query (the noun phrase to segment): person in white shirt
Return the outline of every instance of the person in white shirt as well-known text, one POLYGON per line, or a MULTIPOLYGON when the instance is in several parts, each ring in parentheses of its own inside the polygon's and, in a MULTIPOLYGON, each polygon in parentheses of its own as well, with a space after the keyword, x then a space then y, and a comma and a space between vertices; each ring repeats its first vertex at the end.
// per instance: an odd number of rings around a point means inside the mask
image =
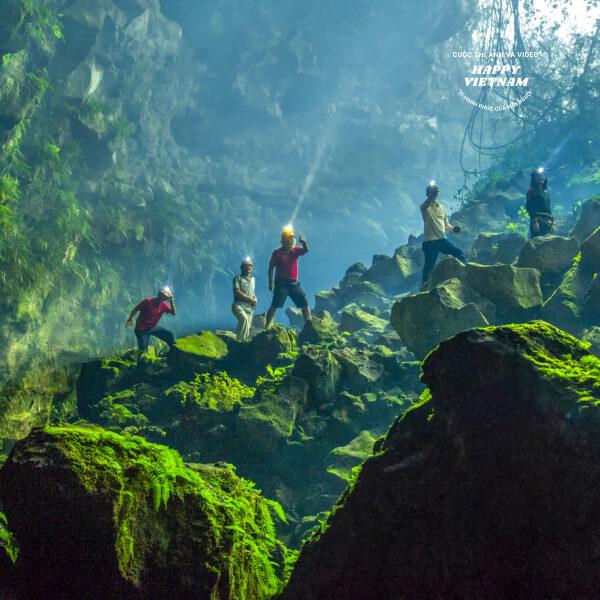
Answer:
POLYGON ((453 256, 466 264, 466 259, 461 249, 450 242, 446 236, 446 232, 461 232, 461 226, 453 226, 449 223, 447 214, 443 205, 438 202, 439 187, 432 181, 426 189, 426 199, 420 207, 424 223, 424 239, 422 246, 425 258, 423 272, 423 286, 427 283, 431 272, 435 266, 439 253, 453 256))
POLYGON ((241 273, 233 278, 233 289, 234 301, 232 307, 232 311, 238 320, 237 333, 237 341, 245 341, 249 339, 253 316, 257 301, 255 294, 255 279, 252 274, 253 270, 253 264, 251 258, 247 257, 241 262, 240 268, 241 273))

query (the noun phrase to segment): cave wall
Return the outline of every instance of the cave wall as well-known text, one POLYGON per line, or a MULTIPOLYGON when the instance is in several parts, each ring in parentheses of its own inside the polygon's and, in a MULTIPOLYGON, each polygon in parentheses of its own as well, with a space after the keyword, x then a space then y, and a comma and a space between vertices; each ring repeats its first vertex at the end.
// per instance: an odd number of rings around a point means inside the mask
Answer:
POLYGON ((243 254, 255 256, 261 299, 259 310, 267 307, 266 264, 283 224, 289 221, 299 198, 304 199, 294 223, 310 240, 313 249, 302 266, 308 293, 333 285, 347 264, 397 246, 420 224, 417 206, 424 185, 432 176, 446 182, 448 191, 461 183, 455 159, 464 117, 463 109, 448 102, 443 47, 450 36, 462 34, 474 2, 465 0, 367 4, 312 1, 298 5, 259 0, 253 2, 128 0, 7 0, 0 39, 0 144, 0 200, 3 279, 0 283, 2 381, 12 384, 29 377, 29 393, 36 394, 36 368, 73 361, 131 343, 122 323, 133 304, 165 283, 175 286, 181 316, 173 323, 179 331, 228 322, 230 278, 243 254))

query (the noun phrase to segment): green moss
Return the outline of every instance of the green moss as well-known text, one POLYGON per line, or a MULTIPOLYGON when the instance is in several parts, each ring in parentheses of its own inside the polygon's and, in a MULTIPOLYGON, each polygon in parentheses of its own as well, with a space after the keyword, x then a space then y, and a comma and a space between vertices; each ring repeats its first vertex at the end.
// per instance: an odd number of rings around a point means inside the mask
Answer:
POLYGON ((225 342, 211 331, 202 331, 200 334, 188 336, 177 340, 175 345, 177 349, 182 352, 204 357, 214 359, 220 359, 227 355, 228 350, 225 342))
POLYGON ((196 465, 186 466, 177 452, 164 446, 149 443, 137 436, 122 436, 96 427, 46 427, 43 432, 52 437, 55 444, 67 457, 83 488, 91 494, 110 493, 115 495, 114 518, 116 533, 115 550, 121 575, 132 582, 139 582, 145 553, 149 547, 150 538, 157 534, 161 540, 164 534, 148 531, 153 518, 144 517, 151 511, 166 510, 175 497, 182 502, 195 501, 206 525, 191 535, 206 535, 208 559, 204 565, 198 565, 215 574, 217 580, 225 574, 230 584, 229 598, 243 600, 262 600, 278 592, 282 585, 274 569, 273 553, 281 547, 276 538, 272 514, 283 517, 282 509, 277 503, 263 499, 250 482, 236 476, 233 469, 196 465))
POLYGON ((510 337, 511 345, 523 350, 523 357, 532 362, 539 371, 547 377, 558 380, 578 396, 582 402, 592 402, 600 405, 600 359, 596 356, 588 353, 589 342, 584 342, 544 321, 534 321, 529 323, 487 328, 483 330, 499 336, 510 337))
POLYGON ((328 467, 327 471, 349 483, 353 478, 353 473, 356 467, 370 456, 371 456, 376 438, 368 431, 363 431, 348 444, 337 448, 331 451, 329 458, 335 463, 328 467))
POLYGON ((195 374, 194 380, 190 382, 180 382, 166 390, 166 395, 178 395, 182 405, 193 405, 203 408, 220 411, 229 411, 254 395, 255 388, 244 385, 237 379, 231 377, 225 372, 220 372, 214 375, 207 373, 195 374))

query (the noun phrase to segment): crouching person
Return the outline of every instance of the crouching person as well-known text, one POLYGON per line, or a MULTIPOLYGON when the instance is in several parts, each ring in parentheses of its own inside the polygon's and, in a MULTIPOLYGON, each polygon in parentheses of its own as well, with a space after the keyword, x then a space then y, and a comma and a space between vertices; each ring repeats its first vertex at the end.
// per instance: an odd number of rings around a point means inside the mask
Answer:
POLYGON ((257 302, 255 294, 255 279, 252 274, 253 272, 253 264, 250 258, 246 257, 240 266, 241 271, 240 275, 236 275, 233 280, 233 289, 234 301, 232 307, 232 311, 238 320, 237 333, 237 341, 247 341, 250 337, 250 333, 254 312, 257 302))
POLYGON ((173 293, 166 287, 158 291, 156 297, 147 298, 140 302, 131 312, 126 324, 127 327, 131 326, 134 316, 139 312, 134 331, 137 340, 138 352, 137 358, 139 363, 143 354, 147 352, 150 338, 152 336, 162 340, 171 348, 174 343, 174 336, 172 332, 163 327, 157 325, 164 313, 168 313, 174 316, 176 313, 173 293))

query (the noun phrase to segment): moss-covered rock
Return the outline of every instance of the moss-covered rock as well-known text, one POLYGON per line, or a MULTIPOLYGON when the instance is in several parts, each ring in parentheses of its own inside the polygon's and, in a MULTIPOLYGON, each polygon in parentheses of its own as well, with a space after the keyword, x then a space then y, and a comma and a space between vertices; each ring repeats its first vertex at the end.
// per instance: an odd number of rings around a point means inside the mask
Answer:
POLYGON ((277 591, 278 581, 273 571, 271 554, 275 549, 273 526, 268 505, 253 488, 252 484, 237 477, 231 468, 195 465, 185 466, 177 452, 163 446, 150 444, 138 437, 122 436, 97 428, 69 427, 50 427, 34 432, 16 445, 1 472, 1 497, 20 548, 17 570, 22 591, 28 598, 71 597, 97 597, 100 589, 103 597, 136 598, 192 597, 201 598, 266 598, 277 591))
POLYGON ((514 232, 510 233, 506 233, 498 239, 497 246, 493 258, 493 262, 511 264, 517 259, 521 250, 527 241, 524 235, 514 232))
POLYGON ((339 309, 351 304, 371 306, 378 309, 382 309, 386 307, 389 302, 385 291, 382 286, 374 282, 361 279, 353 284, 342 287, 336 291, 339 309))
POLYGON ((372 266, 362 275, 362 279, 378 284, 389 294, 396 294, 406 290, 416 281, 422 268, 417 262, 406 256, 399 254, 394 254, 394 256, 376 255, 373 258, 372 266))
POLYGON ((395 304, 392 310, 391 323, 409 351, 419 358, 424 358, 440 341, 467 329, 487 325, 493 321, 494 307, 484 298, 464 285, 459 279, 453 278, 436 285, 431 290, 403 298, 395 304))
POLYGON ((446 257, 436 267, 430 276, 429 285, 434 286, 441 282, 451 278, 457 278, 473 290, 496 305, 497 310, 505 317, 524 318, 529 310, 541 306, 543 298, 540 286, 540 274, 536 269, 528 268, 521 268, 505 264, 483 265, 472 263, 465 265, 453 257, 446 257))
POLYGON ((338 311, 340 307, 339 304, 339 299, 335 291, 331 290, 325 290, 316 293, 315 296, 315 308, 314 306, 316 312, 323 311, 334 313, 338 311))
POLYGON ((386 329, 388 322, 381 318, 362 309, 356 305, 348 305, 342 312, 340 316, 340 330, 352 333, 361 330, 365 330, 370 334, 376 334, 381 333, 386 329))
POLYGON ((583 332, 581 337, 582 341, 586 342, 590 344, 589 350, 600 357, 600 326, 594 326, 587 329, 583 332))
POLYGON ((580 244, 576 237, 571 237, 567 238, 556 235, 545 235, 536 237, 528 241, 520 252, 518 260, 516 264, 517 267, 535 268, 543 274, 557 274, 562 272, 569 268, 579 251, 580 244))
POLYGON ((384 372, 384 366, 379 362, 372 360, 371 352, 367 350, 355 350, 351 348, 335 349, 332 353, 342 367, 342 380, 341 384, 342 388, 356 394, 361 394, 373 390, 382 377, 384 372))
POLYGON ((258 388, 255 402, 240 409, 235 425, 237 441, 252 455, 248 457, 250 462, 257 460, 269 453, 277 450, 291 437, 297 416, 303 405, 307 404, 308 390, 308 382, 291 375, 286 377, 280 385, 274 386, 268 384, 258 388))
POLYGON ((581 243, 600 226, 600 196, 594 196, 582 204, 579 210, 576 223, 571 232, 570 235, 578 238, 581 243))
POLYGON ((344 446, 337 447, 330 452, 327 458, 328 467, 327 468, 328 472, 342 479, 347 482, 351 481, 353 474, 353 469, 359 465, 371 455, 376 438, 368 431, 363 431, 350 442, 344 446))
POLYGON ((600 225, 582 242, 581 247, 581 264, 583 268, 593 273, 596 273, 600 272, 600 225))
POLYGON ((570 332, 577 334, 589 321, 595 319, 586 306, 590 297, 588 291, 593 280, 593 276, 581 266, 581 255, 579 254, 575 259, 572 266, 566 273, 558 287, 543 305, 541 313, 543 318, 570 332))
POLYGON ((206 330, 196 334, 177 339, 169 354, 169 363, 173 365, 181 371, 190 372, 200 372, 206 369, 208 365, 217 360, 222 359, 228 354, 228 349, 226 343, 217 335, 211 331, 206 330))
POLYGON ((338 361, 329 350, 308 346, 296 361, 293 370, 294 375, 308 382, 311 401, 315 406, 331 401, 335 396, 341 377, 341 367, 338 361))
POLYGON ((542 321, 527 324, 473 329, 445 341, 423 362, 423 379, 430 389, 394 424, 385 438, 376 442, 373 455, 364 464, 320 531, 304 546, 283 596, 284 600, 351 598, 386 600, 393 598, 549 598, 565 596, 594 597, 600 584, 595 552, 600 526, 596 516, 600 493, 600 359, 590 354, 578 340, 542 321))
POLYGON ((323 342, 330 342, 334 340, 338 334, 338 323, 334 320, 329 312, 324 311, 319 315, 314 317, 305 323, 298 337, 298 343, 301 347, 305 344, 319 344, 323 342))

